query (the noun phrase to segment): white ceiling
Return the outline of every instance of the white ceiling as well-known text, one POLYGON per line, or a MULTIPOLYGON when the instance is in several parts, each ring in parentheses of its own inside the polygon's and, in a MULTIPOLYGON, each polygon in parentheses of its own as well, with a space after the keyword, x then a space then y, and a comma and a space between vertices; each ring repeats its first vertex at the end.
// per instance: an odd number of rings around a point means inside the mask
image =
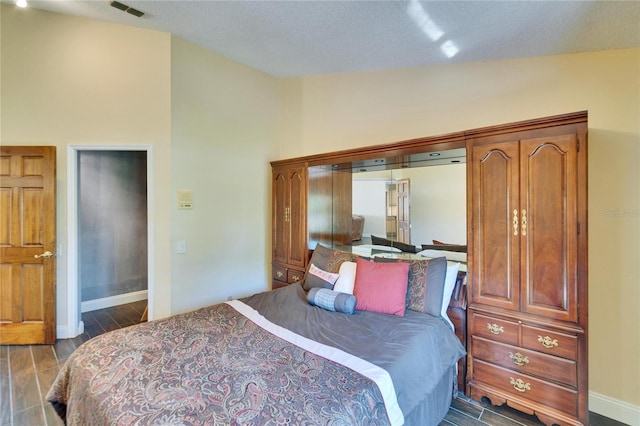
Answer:
POLYGON ((139 18, 112 7, 107 0, 28 0, 30 7, 167 32, 277 77, 291 77, 321 74, 392 69, 440 64, 560 54, 640 46, 640 1, 406 1, 342 1, 300 0, 294 1, 198 0, 119 0, 124 4, 144 12, 144 16, 139 18), (449 58, 442 49, 446 43, 459 51, 449 58))

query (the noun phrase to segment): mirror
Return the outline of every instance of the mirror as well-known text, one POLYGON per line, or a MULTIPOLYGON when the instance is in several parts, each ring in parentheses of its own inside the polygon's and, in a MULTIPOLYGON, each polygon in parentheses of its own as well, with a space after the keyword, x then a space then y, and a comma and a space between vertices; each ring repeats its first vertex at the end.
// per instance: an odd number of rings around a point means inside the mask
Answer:
MULTIPOLYGON (((466 148, 458 148, 393 157, 387 157, 359 160, 338 164, 309 167, 309 248, 313 248, 317 242, 337 247, 368 245, 373 245, 372 236, 415 246, 420 250, 423 244, 433 245, 435 241, 464 246, 466 241, 466 148), (331 211, 330 217, 318 213, 331 211), (345 223, 350 215, 352 223, 345 223)), ((461 255, 459 260, 466 260, 466 255, 461 255)))

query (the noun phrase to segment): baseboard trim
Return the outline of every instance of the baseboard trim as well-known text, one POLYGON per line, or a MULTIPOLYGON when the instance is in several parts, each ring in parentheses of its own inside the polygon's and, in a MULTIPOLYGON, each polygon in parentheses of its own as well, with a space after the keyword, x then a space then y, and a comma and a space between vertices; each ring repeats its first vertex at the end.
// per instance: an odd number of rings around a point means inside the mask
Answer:
POLYGON ((76 330, 70 330, 68 326, 56 326, 56 339, 68 339, 73 338, 79 335, 84 333, 84 324, 81 320, 78 325, 76 330))
POLYGON ((640 407, 632 404, 609 397, 592 391, 589 391, 589 410, 593 412, 628 425, 635 425, 640 424, 640 407))
POLYGON ((140 291, 134 292, 108 297, 81 302, 81 312, 83 313, 105 308, 134 302, 148 299, 148 290, 144 290, 140 291))

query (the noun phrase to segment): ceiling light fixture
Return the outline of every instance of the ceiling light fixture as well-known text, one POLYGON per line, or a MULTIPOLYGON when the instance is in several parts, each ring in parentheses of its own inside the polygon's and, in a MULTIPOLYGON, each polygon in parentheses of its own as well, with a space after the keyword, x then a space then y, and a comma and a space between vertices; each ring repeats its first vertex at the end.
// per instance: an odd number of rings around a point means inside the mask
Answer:
POLYGON ((28 5, 26 0, 16 0, 16 6, 22 8, 26 8, 28 5))

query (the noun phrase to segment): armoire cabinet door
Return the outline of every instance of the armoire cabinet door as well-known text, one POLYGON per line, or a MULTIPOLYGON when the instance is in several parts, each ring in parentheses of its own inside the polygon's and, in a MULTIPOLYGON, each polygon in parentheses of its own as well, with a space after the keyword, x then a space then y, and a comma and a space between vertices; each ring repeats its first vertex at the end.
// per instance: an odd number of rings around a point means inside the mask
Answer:
POLYGON ((288 246, 286 242, 289 240, 289 228, 286 224, 285 215, 286 207, 289 203, 289 183, 287 171, 278 170, 274 170, 272 188, 273 195, 272 208, 273 223, 272 228, 272 246, 273 254, 272 259, 274 262, 287 263, 288 253, 288 246))
POLYGON ((273 169, 273 198, 272 202, 273 226, 273 261, 275 262, 304 268, 306 257, 306 169, 302 167, 291 168, 273 169))
POLYGON ((307 247, 307 241, 306 236, 307 232, 306 225, 306 217, 307 213, 306 200, 307 199, 306 172, 305 168, 294 169, 289 171, 290 193, 289 198, 290 202, 287 217, 289 228, 289 252, 288 263, 292 265, 304 267, 305 266, 307 247))
POLYGON ((475 280, 471 297, 473 302, 506 309, 519 310, 520 286, 519 266, 520 262, 520 226, 518 221, 519 213, 519 145, 516 141, 512 143, 502 143, 474 146, 472 159, 473 199, 473 246, 475 250, 474 274, 475 280))
POLYGON ((520 195, 521 201, 520 218, 522 243, 521 247, 522 257, 522 290, 521 311, 559 320, 577 322, 578 309, 577 304, 577 234, 578 230, 577 209, 577 144, 576 135, 570 134, 560 136, 521 140, 520 178, 521 186, 520 195))

